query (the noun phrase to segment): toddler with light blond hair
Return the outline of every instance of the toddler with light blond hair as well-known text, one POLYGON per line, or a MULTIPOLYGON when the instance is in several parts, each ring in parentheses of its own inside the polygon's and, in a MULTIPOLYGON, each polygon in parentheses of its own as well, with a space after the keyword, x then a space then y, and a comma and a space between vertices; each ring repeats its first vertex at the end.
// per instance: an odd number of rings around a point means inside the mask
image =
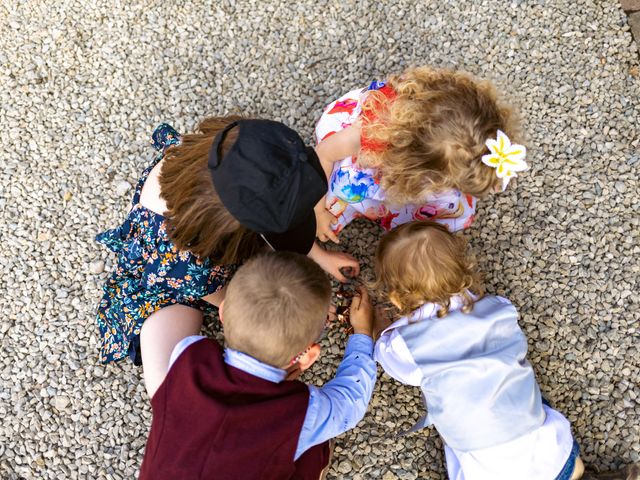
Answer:
POLYGON ((528 167, 524 160, 527 151, 524 146, 510 143, 517 131, 510 108, 500 103, 492 85, 485 81, 477 81, 466 73, 421 67, 408 69, 400 75, 393 75, 385 82, 372 82, 369 87, 351 91, 328 106, 316 126, 317 141, 332 151, 328 158, 342 158, 335 162, 321 162, 330 182, 327 197, 316 205, 317 235, 320 240, 338 242, 337 234, 355 218, 364 217, 375 221, 386 230, 413 220, 433 220, 444 225, 451 231, 467 228, 473 221, 477 199, 506 188, 509 179, 528 167))
POLYGON ((473 260, 465 253, 465 240, 456 237, 440 224, 424 221, 405 224, 383 237, 377 249, 375 264, 376 276, 375 289, 393 304, 402 317, 383 330, 375 346, 375 359, 390 376, 403 383, 421 387, 428 414, 409 431, 414 431, 432 424, 443 438, 449 479, 458 480, 506 480, 633 479, 637 479, 637 465, 626 471, 602 475, 586 474, 568 420, 543 400, 532 367, 526 358, 527 340, 518 324, 518 312, 508 299, 492 295, 484 295, 473 260))

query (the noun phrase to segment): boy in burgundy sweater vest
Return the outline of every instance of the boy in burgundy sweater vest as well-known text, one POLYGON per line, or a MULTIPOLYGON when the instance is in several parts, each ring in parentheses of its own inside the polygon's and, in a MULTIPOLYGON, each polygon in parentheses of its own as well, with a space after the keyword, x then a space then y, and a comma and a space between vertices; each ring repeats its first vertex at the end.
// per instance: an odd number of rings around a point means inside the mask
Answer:
POLYGON ((224 302, 220 307, 226 345, 224 349, 215 341, 197 335, 201 322, 200 311, 179 304, 165 308, 148 318, 141 331, 141 345, 146 387, 152 400, 153 419, 139 478, 144 480, 243 479, 320 479, 326 474, 331 456, 329 440, 354 427, 363 418, 372 393, 376 376, 372 339, 373 315, 367 292, 363 289, 354 297, 350 312, 350 321, 354 331, 347 343, 345 354, 334 379, 320 388, 299 382, 297 378, 317 360, 320 354, 319 339, 324 329, 330 303, 331 289, 329 281, 320 267, 305 256, 284 252, 276 252, 257 257, 240 268, 229 284, 224 302))

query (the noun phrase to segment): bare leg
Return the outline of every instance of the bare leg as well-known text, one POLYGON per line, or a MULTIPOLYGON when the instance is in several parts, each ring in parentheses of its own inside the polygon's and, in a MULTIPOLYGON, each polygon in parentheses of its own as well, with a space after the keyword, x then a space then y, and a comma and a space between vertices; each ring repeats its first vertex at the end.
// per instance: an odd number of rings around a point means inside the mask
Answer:
POLYGON ((150 399, 164 380, 168 370, 170 357, 175 346, 186 337, 198 334, 202 325, 203 315, 199 310, 182 305, 176 304, 161 309, 150 316, 143 324, 140 336, 144 378, 148 395, 150 399))
POLYGON ((577 457, 574 469, 571 479, 572 480, 576 480, 581 479, 584 473, 584 465, 580 457, 577 457))

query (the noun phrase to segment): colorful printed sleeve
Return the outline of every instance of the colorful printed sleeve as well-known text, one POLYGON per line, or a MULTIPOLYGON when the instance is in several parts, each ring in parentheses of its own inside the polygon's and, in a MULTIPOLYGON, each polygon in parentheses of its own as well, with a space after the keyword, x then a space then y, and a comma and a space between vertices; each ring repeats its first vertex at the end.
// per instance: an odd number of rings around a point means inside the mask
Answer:
POLYGON ((359 89, 349 92, 327 106, 316 126, 316 144, 333 134, 349 126, 356 120, 359 115, 361 110, 360 101, 363 89, 359 89))

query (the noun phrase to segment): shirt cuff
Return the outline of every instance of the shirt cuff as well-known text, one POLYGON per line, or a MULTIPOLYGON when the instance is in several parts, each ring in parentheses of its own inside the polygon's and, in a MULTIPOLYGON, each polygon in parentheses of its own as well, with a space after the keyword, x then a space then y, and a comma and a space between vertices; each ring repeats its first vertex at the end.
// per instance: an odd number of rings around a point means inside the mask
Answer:
POLYGON ((345 350, 345 357, 351 353, 356 352, 366 354, 373 358, 374 343, 372 338, 370 336, 363 334, 352 334, 349 338, 345 350))

